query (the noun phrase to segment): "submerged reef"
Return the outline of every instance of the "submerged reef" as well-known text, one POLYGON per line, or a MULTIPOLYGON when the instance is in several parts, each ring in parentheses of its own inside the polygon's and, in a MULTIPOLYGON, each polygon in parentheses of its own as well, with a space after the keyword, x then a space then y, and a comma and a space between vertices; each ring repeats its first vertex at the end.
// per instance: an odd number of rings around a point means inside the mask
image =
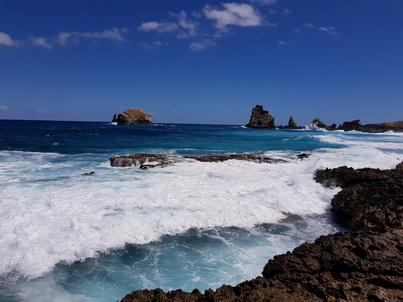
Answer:
POLYGON ((366 168, 355 170, 351 168, 343 167, 333 169, 317 170, 315 177, 316 181, 326 186, 339 186, 342 190, 332 198, 333 209, 341 223, 350 227, 352 232, 344 231, 331 235, 321 236, 313 243, 305 243, 285 254, 276 256, 265 265, 261 276, 234 286, 225 285, 215 290, 207 290, 203 293, 196 289, 189 293, 178 289, 166 293, 160 289, 135 291, 123 298, 121 302, 148 301, 192 301, 196 302, 209 301, 352 301, 403 301, 403 229, 402 225, 403 205, 403 162, 394 169, 384 170, 366 168))

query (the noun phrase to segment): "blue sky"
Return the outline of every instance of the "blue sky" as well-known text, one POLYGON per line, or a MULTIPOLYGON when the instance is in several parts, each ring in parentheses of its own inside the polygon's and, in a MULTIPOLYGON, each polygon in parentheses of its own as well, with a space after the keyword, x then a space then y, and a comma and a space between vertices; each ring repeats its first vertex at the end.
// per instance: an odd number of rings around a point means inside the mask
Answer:
POLYGON ((138 108, 150 113, 154 122, 241 124, 247 124, 253 106, 261 104, 275 116, 277 125, 287 123, 290 116, 294 116, 298 124, 305 125, 319 116, 327 125, 360 118, 362 123, 403 120, 403 0, 244 0, 240 1, 162 0, 125 1, 117 0, 0 0, 0 119, 32 119, 57 120, 110 121, 113 115, 129 108, 138 108))

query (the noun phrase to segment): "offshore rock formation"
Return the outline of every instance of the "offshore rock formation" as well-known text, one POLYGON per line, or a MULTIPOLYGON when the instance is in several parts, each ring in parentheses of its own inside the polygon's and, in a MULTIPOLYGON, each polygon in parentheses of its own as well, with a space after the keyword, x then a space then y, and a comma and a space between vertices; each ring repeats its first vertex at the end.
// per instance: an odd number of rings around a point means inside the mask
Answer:
POLYGON ((250 120, 246 127, 251 128, 274 129, 275 129, 274 118, 270 113, 262 108, 264 107, 260 105, 256 105, 252 110, 252 112, 250 120))
POLYGON ((298 129, 298 127, 294 117, 290 117, 288 124, 288 128, 291 129, 298 129))
POLYGON ((109 159, 111 166, 116 167, 137 167, 144 170, 151 168, 158 167, 165 167, 179 162, 190 161, 194 160, 202 162, 221 162, 229 160, 241 160, 250 161, 258 163, 271 163, 286 162, 285 160, 279 159, 275 159, 265 156, 256 155, 248 154, 232 154, 227 156, 219 155, 211 155, 199 157, 190 157, 192 156, 181 157, 158 154, 149 154, 139 153, 139 154, 111 157, 109 159))
POLYGON ((148 301, 192 301, 196 302, 209 301, 252 301, 256 302, 263 301, 403 301, 403 274, 402 270, 403 248, 402 214, 403 210, 403 162, 394 169, 382 171, 377 169, 362 169, 356 170, 344 167, 334 169, 318 170, 314 179, 327 186, 341 186, 342 190, 333 198, 333 206, 344 215, 352 228, 362 231, 351 233, 345 231, 319 238, 313 243, 305 243, 290 252, 275 257, 266 264, 261 277, 232 286, 224 285, 216 290, 206 290, 203 294, 196 289, 191 294, 178 289, 165 293, 161 289, 136 291, 126 296, 121 302, 148 301), (350 203, 338 202, 338 194, 343 194, 341 200, 348 199, 350 203))
POLYGON ((371 124, 361 125, 360 120, 354 120, 354 121, 347 122, 349 121, 343 123, 343 125, 338 126, 338 130, 352 131, 352 130, 365 132, 376 133, 380 133, 388 131, 401 132, 403 132, 403 121, 400 121, 384 123, 371 124))
POLYGON ((152 123, 151 115, 147 113, 142 110, 134 108, 131 108, 119 114, 115 114, 113 118, 112 122, 116 122, 119 125, 151 125, 152 123))

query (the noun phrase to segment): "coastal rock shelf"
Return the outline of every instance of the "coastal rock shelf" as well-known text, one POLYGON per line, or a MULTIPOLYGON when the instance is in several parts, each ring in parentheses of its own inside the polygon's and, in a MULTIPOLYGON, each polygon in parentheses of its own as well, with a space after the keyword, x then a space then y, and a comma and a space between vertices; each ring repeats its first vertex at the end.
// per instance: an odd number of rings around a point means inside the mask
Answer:
POLYGON ((333 210, 356 232, 351 233, 344 231, 332 235, 322 236, 313 243, 305 243, 290 252, 275 257, 266 264, 261 277, 232 286, 224 285, 216 290, 207 290, 203 293, 196 289, 192 293, 176 290, 165 293, 161 289, 136 291, 123 298, 121 302, 148 301, 192 301, 196 302, 209 301, 353 301, 403 301, 403 229, 402 225, 403 205, 403 162, 394 169, 384 170, 366 168, 355 170, 351 168, 343 167, 332 169, 318 170, 314 179, 326 186, 339 186, 343 189, 332 199, 333 210))
POLYGON ((227 156, 221 155, 211 155, 199 157, 193 157, 189 156, 183 157, 173 156, 158 154, 151 154, 139 153, 134 155, 118 156, 109 158, 111 166, 116 167, 137 167, 141 169, 146 170, 150 168, 159 167, 165 167, 180 162, 188 161, 189 162, 193 161, 206 162, 223 162, 229 160, 242 160, 254 162, 259 163, 271 163, 288 162, 281 159, 275 159, 265 156, 256 155, 248 154, 232 154, 227 156))

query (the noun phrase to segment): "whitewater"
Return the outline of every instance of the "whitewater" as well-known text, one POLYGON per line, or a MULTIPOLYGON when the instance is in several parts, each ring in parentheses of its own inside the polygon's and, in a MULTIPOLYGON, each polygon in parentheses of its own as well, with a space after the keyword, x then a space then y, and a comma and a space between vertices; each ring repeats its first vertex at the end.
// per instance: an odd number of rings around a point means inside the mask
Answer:
POLYGON ((212 125, 182 125, 118 126, 106 123, 19 121, 3 121, 0 127, 0 301, 118 301, 133 290, 158 287, 167 290, 179 288, 186 290, 216 288, 224 284, 235 284, 260 275, 265 263, 275 255, 290 251, 304 242, 311 242, 320 236, 341 230, 331 213, 331 198, 340 189, 323 187, 313 180, 315 170, 346 165, 355 168, 392 168, 403 160, 403 135, 398 133, 368 134, 355 132, 312 130, 257 130, 234 126, 212 125), (259 154, 286 160, 280 163, 258 163, 235 160, 217 163, 181 162, 168 167, 141 170, 134 167, 118 168, 109 166, 109 157, 136 153, 151 153, 182 156, 225 155, 237 153, 259 154), (311 154, 308 159, 301 160, 294 157, 302 152, 311 154))

